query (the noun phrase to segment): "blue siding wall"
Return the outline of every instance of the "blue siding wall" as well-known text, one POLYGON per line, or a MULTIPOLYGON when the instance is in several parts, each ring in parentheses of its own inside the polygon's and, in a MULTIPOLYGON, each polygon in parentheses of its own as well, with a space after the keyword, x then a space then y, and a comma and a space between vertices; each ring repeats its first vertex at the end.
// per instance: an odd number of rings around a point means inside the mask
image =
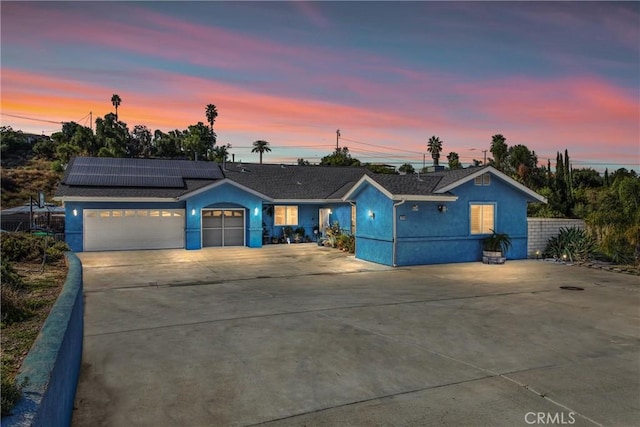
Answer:
POLYGON ((393 261, 393 202, 373 186, 366 184, 355 194, 356 206, 356 257, 362 259, 387 265, 392 265, 393 261), (368 213, 372 212, 373 216, 368 213))
MULTIPOLYGON (((495 203, 495 231, 509 233, 512 240, 512 248, 506 253, 508 259, 525 259, 527 255, 527 222, 526 215, 528 196, 492 174, 490 186, 476 186, 472 180, 456 188, 452 191, 459 199, 454 202, 418 202, 408 201, 398 206, 396 214, 397 226, 396 266, 479 261, 482 253, 482 240, 488 235, 471 235, 470 230, 470 204, 475 203, 495 203), (446 205, 446 211, 438 211, 438 205, 446 205)), ((369 183, 365 183, 354 196, 357 204, 357 227, 356 257, 363 259, 393 266, 393 202, 369 183), (368 217, 369 209, 375 213, 375 220, 368 217)))
POLYGON ((202 247, 201 240, 201 210, 204 208, 222 208, 229 207, 245 209, 246 245, 250 247, 262 247, 262 221, 263 215, 261 198, 250 193, 246 192, 231 184, 224 184, 198 194, 186 200, 186 215, 187 219, 186 230, 186 249, 199 249, 202 247))
POLYGON ((83 245, 83 210, 86 209, 184 209, 185 202, 173 202, 169 203, 157 202, 65 202, 65 240, 73 252, 81 252, 84 250, 83 245), (72 212, 76 210, 77 216, 72 212))

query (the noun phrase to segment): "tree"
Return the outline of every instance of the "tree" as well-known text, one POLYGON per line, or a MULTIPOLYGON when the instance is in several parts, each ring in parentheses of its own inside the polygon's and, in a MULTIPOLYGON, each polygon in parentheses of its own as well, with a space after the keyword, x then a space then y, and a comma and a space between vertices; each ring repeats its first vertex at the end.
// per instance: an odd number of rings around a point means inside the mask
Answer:
POLYGON ((378 174, 397 174, 396 168, 395 167, 391 165, 381 164, 377 163, 377 164, 366 163, 364 166, 371 171, 378 174))
POLYGON ((333 153, 322 158, 320 164, 322 166, 360 166, 361 162, 357 159, 351 157, 348 147, 338 147, 333 153))
POLYGON ((459 160, 459 156, 458 153, 454 152, 450 152, 448 156, 447 156, 449 168, 452 169, 461 169, 462 167, 459 160))
POLYGON ((537 157, 534 151, 530 151, 525 145, 519 144, 508 148, 506 162, 503 161, 503 172, 504 172, 521 182, 531 187, 531 178, 537 167, 537 157))
POLYGON ((440 154, 442 150, 442 146, 443 142, 437 136, 433 136, 428 140, 427 145, 428 146, 427 150, 432 156, 434 166, 439 166, 439 160, 440 154))
POLYGON ((222 145, 216 146, 213 148, 212 155, 212 160, 218 163, 226 163, 228 159, 229 153, 229 149, 232 148, 231 144, 225 144, 227 145, 222 145))
POLYGON ((218 115, 217 107, 213 104, 208 104, 205 111, 207 120, 210 126, 211 138, 212 138, 211 145, 212 153, 215 149, 215 145, 217 141, 217 135, 213 128, 216 119, 218 115))
POLYGON ((573 169, 571 176, 572 180, 573 188, 577 189, 586 188, 597 188, 603 186, 603 180, 599 173, 595 170, 591 168, 573 169))
POLYGON ((213 126, 216 119, 218 115, 217 107, 213 104, 208 104, 205 111, 207 120, 208 124, 209 123, 212 134, 213 132, 213 126))
POLYGON ((309 166, 310 164, 310 162, 302 158, 298 158, 297 160, 297 164, 300 166, 309 166))
POLYGON ((129 140, 128 152, 131 157, 141 157, 148 158, 154 154, 154 148, 152 142, 152 137, 151 133, 145 125, 135 125, 129 140))
POLYGON ((399 172, 407 174, 414 174, 415 172, 415 168, 409 163, 405 163, 398 168, 399 172))
POLYGON ((113 94, 111 100, 112 103, 115 108, 115 121, 118 121, 118 108, 122 101, 119 95, 115 94, 113 94))
POLYGON ((501 134, 497 134, 492 136, 492 140, 490 150, 493 156, 493 160, 491 162, 492 166, 499 170, 504 172, 505 164, 508 152, 508 147, 506 143, 506 138, 501 134))
POLYGON ((153 143, 155 153, 158 157, 167 158, 175 158, 181 155, 181 151, 183 135, 182 132, 176 129, 167 133, 157 130, 154 132, 153 143))
POLYGON ((1 153, 3 157, 7 156, 9 154, 14 154, 18 151, 22 151, 28 148, 29 146, 28 142, 22 131, 14 131, 11 126, 2 126, 0 129, 0 139, 1 153))
POLYGON ((108 113, 102 118, 96 118, 96 138, 99 149, 97 155, 107 157, 125 157, 128 155, 129 131, 125 122, 117 121, 115 114, 108 113))
POLYGON ((253 142, 253 149, 250 151, 253 153, 259 153, 260 159, 260 164, 262 164, 262 159, 264 151, 265 152, 271 152, 271 148, 269 146, 270 142, 263 140, 258 140, 253 142))
POLYGON ((195 125, 189 126, 187 131, 184 133, 183 146, 182 145, 183 151, 191 160, 205 159, 213 154, 213 150, 214 146, 213 142, 213 136, 209 127, 200 122, 195 125))

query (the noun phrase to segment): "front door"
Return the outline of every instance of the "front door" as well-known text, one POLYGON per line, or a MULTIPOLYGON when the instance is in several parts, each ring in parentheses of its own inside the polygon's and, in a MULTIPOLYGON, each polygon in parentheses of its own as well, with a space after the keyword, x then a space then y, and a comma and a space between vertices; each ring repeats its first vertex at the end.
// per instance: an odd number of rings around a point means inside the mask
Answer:
POLYGON ((319 209, 319 226, 320 232, 324 237, 326 234, 326 229, 330 227, 330 219, 331 209, 327 208, 321 208, 323 209, 319 209))

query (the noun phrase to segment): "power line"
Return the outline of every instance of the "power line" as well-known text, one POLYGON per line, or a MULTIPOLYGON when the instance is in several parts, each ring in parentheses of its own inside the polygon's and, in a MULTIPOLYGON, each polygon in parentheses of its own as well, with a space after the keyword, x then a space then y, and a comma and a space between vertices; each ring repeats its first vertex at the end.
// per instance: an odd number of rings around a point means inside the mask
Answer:
POLYGON ((1 114, 5 116, 23 119, 28 120, 43 122, 58 124, 62 124, 65 123, 61 121, 57 121, 42 119, 40 119, 29 117, 17 115, 6 113, 0 113, 1 114))
POLYGON ((421 155, 424 153, 422 152, 415 151, 409 150, 405 150, 388 147, 364 142, 353 140, 342 137, 341 136, 341 140, 347 141, 374 147, 387 149, 389 150, 403 152, 408 153, 412 153, 421 155))

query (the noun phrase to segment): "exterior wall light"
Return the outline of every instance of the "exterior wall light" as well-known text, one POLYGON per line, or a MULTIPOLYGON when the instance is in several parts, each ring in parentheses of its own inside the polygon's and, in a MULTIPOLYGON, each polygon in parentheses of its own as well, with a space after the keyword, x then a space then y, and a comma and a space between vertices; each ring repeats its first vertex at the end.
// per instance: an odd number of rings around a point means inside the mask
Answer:
POLYGON ((412 205, 412 211, 419 211, 419 206, 417 204, 413 204, 415 205, 412 205))
POLYGON ((196 210, 194 209, 191 210, 191 215, 194 216, 196 215, 196 210))
POLYGON ((438 204, 438 208, 437 206, 439 212, 443 212, 442 213, 447 211, 448 209, 446 205, 441 205, 443 204, 439 205, 438 204))
POLYGON ((373 211, 369 210, 368 213, 369 218, 374 219, 375 219, 375 213, 373 211))
POLYGON ((73 212, 73 216, 77 216, 78 214, 78 213, 77 209, 73 209, 72 214, 73 212))
POLYGON ((259 211, 258 207, 255 207, 254 210, 254 216, 258 216, 259 212, 259 211))

